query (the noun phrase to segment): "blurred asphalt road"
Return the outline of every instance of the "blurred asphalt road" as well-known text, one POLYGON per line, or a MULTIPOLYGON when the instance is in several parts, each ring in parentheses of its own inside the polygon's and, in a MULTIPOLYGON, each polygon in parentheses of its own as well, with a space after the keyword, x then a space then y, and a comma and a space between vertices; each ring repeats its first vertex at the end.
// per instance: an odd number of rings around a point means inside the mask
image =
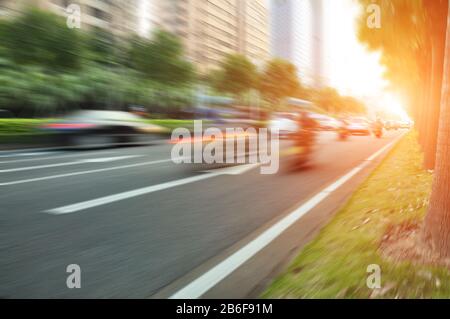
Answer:
MULTIPOLYGON (((238 175, 223 175, 192 171, 181 165, 175 165, 170 160, 170 145, 113 148, 87 151, 9 152, 0 152, 0 298, 145 298, 150 297, 242 240, 284 212, 307 199, 346 173, 399 136, 400 132, 389 132, 381 140, 370 137, 351 137, 347 142, 339 142, 332 132, 321 137, 315 167, 292 173, 280 173, 276 175, 261 175, 259 169, 253 169, 238 175), (66 285, 68 264, 78 264, 81 268, 81 289, 68 289, 66 285), (121 199, 122 193, 145 188, 144 193, 133 197, 128 193, 121 199)), ((308 218, 307 223, 315 224, 314 218, 308 218)))

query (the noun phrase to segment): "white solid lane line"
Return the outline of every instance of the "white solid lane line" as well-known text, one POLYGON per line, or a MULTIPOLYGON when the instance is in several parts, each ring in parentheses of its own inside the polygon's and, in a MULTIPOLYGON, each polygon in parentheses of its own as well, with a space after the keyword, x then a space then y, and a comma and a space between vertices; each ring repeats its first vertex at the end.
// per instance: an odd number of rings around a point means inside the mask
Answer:
MULTIPOLYGON (((58 156, 57 154, 63 153, 61 152, 55 152, 51 154, 56 154, 53 156, 38 157, 32 158, 20 159, 16 159, 5 161, 0 161, 0 164, 13 164, 21 162, 41 161, 44 160, 54 159, 56 160, 64 158, 87 157, 100 155, 104 155, 113 153, 115 152, 109 151, 100 151, 102 152, 84 153, 80 153, 65 155, 58 156)), ((40 155, 46 155, 46 153, 40 153, 40 155)))
MULTIPOLYGON (((25 152, 13 153, 9 152, 5 155, 0 155, 0 158, 20 157, 33 156, 46 155, 51 154, 55 154, 60 153, 55 151, 53 152, 25 152)), ((1 151, 0 154, 2 154, 1 151)))
POLYGON ((125 156, 107 157, 96 158, 84 159, 79 160, 78 162, 83 163, 102 163, 116 161, 133 158, 140 157, 144 156, 142 155, 127 155, 125 156))
POLYGON ((331 194, 359 172, 375 158, 397 142, 402 135, 384 147, 368 158, 361 164, 318 193, 306 202, 283 218, 246 245, 202 275, 169 297, 171 299, 194 299, 199 298, 263 249, 286 230, 331 194))
POLYGON ((234 167, 215 170, 207 173, 164 183, 124 192, 87 201, 57 208, 45 211, 47 213, 56 215, 72 213, 107 204, 139 196, 187 184, 207 179, 221 175, 235 175, 242 174, 260 165, 258 164, 250 164, 246 165, 242 165, 234 167))
POLYGON ((130 168, 156 164, 168 162, 172 162, 172 159, 164 159, 162 160, 158 160, 143 162, 142 163, 130 164, 99 169, 95 169, 91 170, 77 172, 54 175, 28 179, 14 181, 2 183, 0 183, 0 186, 7 186, 20 184, 54 179, 75 176, 103 172, 115 170, 130 168))
POLYGON ((143 156, 141 155, 129 155, 125 156, 122 156, 102 158, 84 159, 71 162, 58 163, 54 164, 50 164, 24 167, 9 169, 0 170, 0 173, 5 173, 22 171, 35 170, 37 169, 48 168, 66 166, 77 165, 89 163, 97 163, 117 161, 120 160, 133 158, 143 156))

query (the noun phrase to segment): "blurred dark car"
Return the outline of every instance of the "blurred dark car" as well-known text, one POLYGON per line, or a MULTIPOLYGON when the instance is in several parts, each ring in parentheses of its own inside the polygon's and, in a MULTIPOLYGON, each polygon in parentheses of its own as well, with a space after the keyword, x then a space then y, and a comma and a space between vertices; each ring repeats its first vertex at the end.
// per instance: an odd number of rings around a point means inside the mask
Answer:
POLYGON ((371 134, 371 130, 370 125, 366 119, 360 118, 353 118, 348 121, 347 129, 350 134, 352 135, 356 135, 367 136, 371 134))
POLYGON ((131 113, 119 111, 87 110, 75 112, 56 121, 48 123, 42 126, 41 129, 49 133, 53 133, 58 142, 64 145, 75 146, 101 146, 105 145, 142 142, 148 140, 150 136, 156 136, 168 131, 164 128, 156 125, 144 123, 141 117, 131 113))

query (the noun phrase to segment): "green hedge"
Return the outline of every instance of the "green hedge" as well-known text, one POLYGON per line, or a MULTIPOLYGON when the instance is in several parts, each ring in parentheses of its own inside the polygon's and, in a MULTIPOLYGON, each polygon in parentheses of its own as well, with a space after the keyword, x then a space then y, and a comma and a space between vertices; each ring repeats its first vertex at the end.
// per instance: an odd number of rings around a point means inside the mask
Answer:
POLYGON ((47 119, 0 119, 0 135, 10 135, 27 134, 31 134, 35 133, 35 128, 51 120, 47 119))
MULTIPOLYGON (((9 135, 17 135, 36 134, 36 127, 52 120, 50 119, 0 119, 0 136, 9 135)), ((168 128, 168 129, 172 129, 180 127, 184 127, 189 129, 193 127, 193 120, 164 119, 150 119, 144 121, 146 122, 168 128)))

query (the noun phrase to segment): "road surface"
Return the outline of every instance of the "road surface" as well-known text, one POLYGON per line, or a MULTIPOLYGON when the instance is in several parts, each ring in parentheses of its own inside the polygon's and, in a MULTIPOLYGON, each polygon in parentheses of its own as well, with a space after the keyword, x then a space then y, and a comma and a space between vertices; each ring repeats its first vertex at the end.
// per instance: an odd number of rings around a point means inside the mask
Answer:
MULTIPOLYGON (((352 137, 346 142, 338 142, 334 135, 328 133, 321 137, 315 165, 308 169, 293 173, 282 173, 275 175, 261 175, 259 169, 249 167, 233 174, 223 173, 195 172, 181 165, 174 165, 170 159, 171 145, 114 148, 83 151, 7 152, 0 153, 0 298, 147 298, 158 295, 165 290, 170 292, 158 296, 169 296, 185 285, 218 262, 224 252, 239 249, 252 234, 317 193, 362 163, 373 154, 392 142, 399 136, 400 132, 389 132, 381 140, 370 137, 352 137), (81 269, 81 289, 68 289, 66 266, 77 263, 81 269), (176 282, 183 277, 187 279, 177 286, 176 282)), ((314 217, 307 215, 298 220, 309 228, 317 225, 314 217)), ((239 286, 229 287, 227 296, 238 296, 239 286)))

